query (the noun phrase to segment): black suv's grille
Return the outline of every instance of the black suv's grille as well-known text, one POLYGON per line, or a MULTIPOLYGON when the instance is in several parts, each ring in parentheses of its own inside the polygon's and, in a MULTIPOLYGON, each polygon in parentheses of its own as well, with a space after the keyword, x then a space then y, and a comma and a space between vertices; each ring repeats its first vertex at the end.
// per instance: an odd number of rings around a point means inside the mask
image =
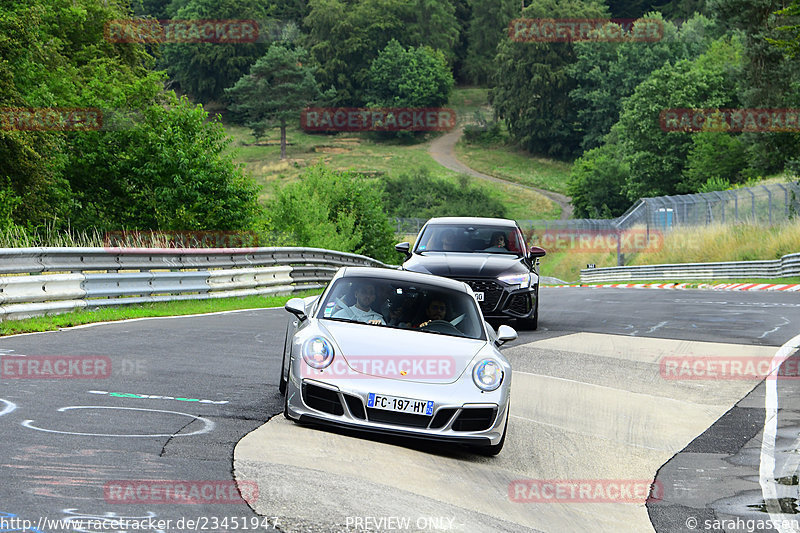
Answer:
POLYGON ((483 301, 479 302, 480 307, 482 312, 485 313, 492 311, 496 308, 499 301, 503 293, 503 287, 497 282, 493 280, 475 280, 461 279, 471 287, 474 292, 483 292, 483 301))

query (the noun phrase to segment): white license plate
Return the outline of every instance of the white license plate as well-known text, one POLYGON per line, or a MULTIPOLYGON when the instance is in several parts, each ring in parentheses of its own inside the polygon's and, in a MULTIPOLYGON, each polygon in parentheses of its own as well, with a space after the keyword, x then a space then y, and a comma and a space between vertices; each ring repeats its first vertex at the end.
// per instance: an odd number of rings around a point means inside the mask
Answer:
POLYGON ((474 293, 475 295, 476 301, 480 302, 484 301, 484 293, 482 292, 476 292, 474 293))
POLYGON ((433 412, 434 402, 432 401, 418 400, 384 395, 373 393, 369 393, 368 398, 367 407, 377 409, 405 413, 432 416, 433 412))

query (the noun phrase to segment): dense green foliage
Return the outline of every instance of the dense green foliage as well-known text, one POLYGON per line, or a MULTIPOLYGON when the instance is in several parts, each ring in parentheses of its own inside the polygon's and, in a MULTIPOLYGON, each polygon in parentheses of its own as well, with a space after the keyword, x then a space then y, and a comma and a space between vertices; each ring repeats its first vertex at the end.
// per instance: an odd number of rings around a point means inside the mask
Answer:
POLYGON ((393 248, 393 229, 384 211, 382 189, 378 180, 364 178, 352 172, 336 172, 321 165, 307 169, 300 181, 290 183, 277 190, 275 197, 267 206, 267 221, 271 229, 280 234, 279 243, 300 246, 316 247, 364 254, 379 260, 393 262, 398 258, 393 248))
MULTIPOLYGON (((570 74, 570 67, 576 60, 575 44, 570 42, 516 42, 505 38, 499 45, 496 60, 498 65, 497 84, 491 93, 491 100, 497 112, 505 121, 511 135, 521 146, 534 153, 559 158, 572 158, 580 153, 581 138, 577 113, 578 109, 571 100, 569 95, 577 86, 575 78, 570 74)), ((522 15, 526 18, 608 18, 607 8, 600 1, 562 0, 541 0, 525 8, 522 15)))
MULTIPOLYGON (((265 53, 267 45, 263 42, 212 42, 210 43, 168 43, 163 45, 163 64, 167 69, 172 79, 180 85, 180 89, 202 103, 219 100, 223 95, 224 89, 229 88, 248 72, 251 65, 265 53)), ((264 27, 268 16, 266 4, 260 0, 190 0, 174 13, 174 18, 183 20, 188 19, 247 19, 259 21, 264 27)), ((259 41, 265 37, 261 35, 259 41)))
POLYGON ((290 49, 281 44, 273 44, 261 58, 252 67, 249 73, 240 79, 234 87, 226 90, 232 102, 231 110, 240 115, 246 125, 252 129, 256 138, 261 138, 268 129, 277 125, 281 130, 281 159, 286 159, 286 128, 288 123, 295 121, 303 109, 321 100, 323 96, 314 77, 314 69, 309 66, 307 59, 307 52, 301 48, 290 49))
POLYGON ((129 16, 125 2, 84 0, 24 0, 4 3, 0 8, 0 104, 38 108, 96 108, 102 117, 102 130, 42 131, 0 130, 0 224, 34 228, 45 223, 78 229, 193 229, 197 228, 238 229, 252 224, 256 208, 256 191, 229 158, 221 155, 227 143, 220 124, 207 123, 208 113, 163 90, 163 74, 150 70, 154 62, 141 44, 113 44, 104 39, 104 23, 129 16))
POLYGON ((368 107, 431 107, 442 106, 448 102, 454 83, 453 77, 442 52, 434 50, 429 47, 421 47, 405 49, 399 42, 393 39, 370 65, 367 91, 368 107))
POLYGON ((385 200, 386 208, 390 216, 400 217, 427 218, 438 216, 478 216, 502 218, 506 216, 506 209, 502 202, 488 195, 485 190, 471 184, 466 176, 462 176, 458 183, 432 177, 426 169, 418 169, 409 173, 385 179, 385 200))
POLYGON ((321 67, 318 78, 324 87, 333 86, 337 92, 337 105, 359 106, 365 104, 367 99, 366 91, 370 81, 369 72, 371 63, 393 39, 405 47, 428 46, 443 53, 450 66, 456 57, 454 50, 458 39, 459 27, 453 3, 447 0, 309 0, 309 13, 304 21, 304 27, 308 33, 309 50, 321 67))

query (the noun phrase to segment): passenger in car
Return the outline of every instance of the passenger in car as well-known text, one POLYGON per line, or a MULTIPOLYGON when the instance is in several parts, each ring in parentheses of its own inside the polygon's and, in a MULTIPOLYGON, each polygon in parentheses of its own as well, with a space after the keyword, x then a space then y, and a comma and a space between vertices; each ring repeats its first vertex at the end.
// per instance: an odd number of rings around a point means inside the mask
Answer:
POLYGON ((354 292, 356 303, 351 306, 345 307, 334 314, 332 318, 337 318, 348 319, 371 324, 382 325, 386 324, 383 316, 372 309, 371 306, 374 302, 376 298, 376 291, 374 286, 370 284, 363 284, 356 287, 354 292))
POLYGON ((505 233, 497 231, 493 233, 490 246, 483 251, 496 252, 504 252, 508 251, 507 247, 507 242, 506 238, 505 233))

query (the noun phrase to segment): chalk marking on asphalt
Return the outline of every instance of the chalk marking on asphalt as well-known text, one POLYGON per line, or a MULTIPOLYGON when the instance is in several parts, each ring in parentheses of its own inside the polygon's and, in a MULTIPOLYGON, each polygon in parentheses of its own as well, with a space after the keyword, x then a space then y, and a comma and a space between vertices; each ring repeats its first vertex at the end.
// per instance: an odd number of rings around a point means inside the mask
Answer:
POLYGON ((26 420, 22 422, 23 427, 40 431, 51 433, 81 436, 115 437, 126 438, 159 437, 193 436, 207 433, 213 430, 215 426, 214 422, 203 417, 181 412, 174 411, 140 408, 105 406, 70 406, 57 409, 58 412, 77 409, 111 409, 166 413, 189 417, 202 422, 205 426, 201 429, 190 433, 166 434, 105 434, 73 432, 54 430, 33 426, 33 420, 26 420))
POLYGON ((205 404, 210 404, 221 405, 228 404, 229 400, 213 400, 178 397, 155 395, 150 395, 138 393, 128 393, 112 392, 97 390, 89 390, 87 393, 98 395, 108 395, 112 397, 116 397, 140 399, 170 400, 174 400, 188 402, 195 402, 205 404))
POLYGON ((4 402, 5 406, 1 412, 0 410, 0 416, 2 416, 10 413, 16 409, 17 409, 17 405, 14 403, 4 399, 0 398, 0 402, 4 402))
POLYGON ((778 350, 772 360, 769 373, 765 382, 765 417, 760 456, 759 473, 759 483, 761 487, 765 505, 771 519, 775 522, 773 526, 781 533, 797 533, 797 529, 792 526, 788 529, 783 528, 781 522, 781 509, 778 501, 775 477, 775 446, 777 431, 778 398, 777 393, 777 375, 771 376, 779 369, 781 364, 800 347, 800 335, 797 335, 782 345, 778 350))
POLYGON ((757 338, 762 339, 764 338, 771 333, 775 332, 782 327, 791 323, 791 321, 782 316, 780 318, 784 320, 784 323, 777 326, 771 330, 767 331, 765 331, 762 335, 757 338))

